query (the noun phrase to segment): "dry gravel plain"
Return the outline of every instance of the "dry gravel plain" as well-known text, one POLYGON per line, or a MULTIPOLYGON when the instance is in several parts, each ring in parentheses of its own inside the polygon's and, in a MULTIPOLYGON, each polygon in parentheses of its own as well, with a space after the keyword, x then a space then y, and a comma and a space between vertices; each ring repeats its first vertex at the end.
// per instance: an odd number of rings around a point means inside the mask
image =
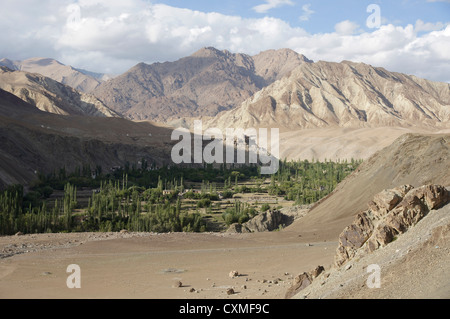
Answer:
POLYGON ((450 204, 440 209, 431 212, 410 231, 401 236, 394 242, 370 255, 351 261, 349 266, 334 269, 332 265, 338 244, 335 238, 336 229, 288 227, 281 231, 243 234, 221 233, 91 233, 41 234, 0 237, 0 299, 269 299, 283 299, 295 276, 312 270, 319 265, 325 266, 325 272, 293 298, 323 299, 360 298, 366 299, 429 298, 450 299, 450 204), (381 268, 381 289, 371 289, 366 285, 368 264, 378 264, 381 268), (79 265, 81 272, 81 289, 68 289, 67 278, 72 274, 66 271, 70 264, 79 265), (229 277, 231 271, 237 271, 239 276, 229 277), (226 293, 230 287, 234 290, 233 294, 226 293), (181 287, 176 286, 176 282, 181 282, 181 287))
POLYGON ((153 299, 196 298, 283 298, 295 275, 301 272, 310 270, 318 264, 328 267, 332 262, 337 242, 326 241, 318 236, 278 231, 269 233, 247 234, 205 233, 171 233, 165 234, 143 233, 100 233, 46 234, 0 237, 0 298, 148 298, 153 299), (70 273, 66 272, 69 264, 76 264, 80 266, 81 274, 81 289, 68 289, 66 281, 70 273), (238 272, 238 276, 231 278, 228 274, 234 270, 238 272), (233 288, 235 293, 231 295, 227 294, 227 288, 233 288), (182 287, 173 287, 177 281, 181 281, 182 287))

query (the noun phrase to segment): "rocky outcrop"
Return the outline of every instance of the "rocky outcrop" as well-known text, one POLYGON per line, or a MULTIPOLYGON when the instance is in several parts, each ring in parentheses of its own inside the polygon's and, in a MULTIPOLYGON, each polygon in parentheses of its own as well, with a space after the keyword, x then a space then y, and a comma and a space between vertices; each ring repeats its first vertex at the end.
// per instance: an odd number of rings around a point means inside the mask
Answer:
POLYGON ((415 189, 410 185, 403 185, 403 186, 388 190, 384 190, 376 195, 368 205, 369 209, 358 214, 353 223, 345 228, 339 237, 339 244, 335 258, 335 265, 339 267, 360 253, 369 253, 392 242, 397 236, 405 232, 416 224, 433 209, 437 209, 450 202, 450 193, 445 187, 437 185, 426 185, 415 189))
POLYGON ((281 226, 285 226, 289 224, 293 221, 293 217, 284 214, 278 210, 270 210, 259 214, 247 222, 242 224, 237 223, 231 224, 227 232, 238 233, 246 233, 259 232, 272 231, 277 229, 281 226))
POLYGON ((317 266, 313 271, 309 272, 310 273, 305 272, 296 276, 294 279, 293 283, 286 293, 284 298, 288 299, 297 294, 297 293, 305 288, 311 284, 315 278, 322 274, 325 270, 323 266, 317 266))

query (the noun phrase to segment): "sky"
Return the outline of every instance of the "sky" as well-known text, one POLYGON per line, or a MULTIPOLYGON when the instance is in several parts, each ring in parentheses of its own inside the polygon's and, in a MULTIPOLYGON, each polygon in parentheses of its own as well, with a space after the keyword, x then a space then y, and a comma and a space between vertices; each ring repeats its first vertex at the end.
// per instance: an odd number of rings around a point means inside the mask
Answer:
POLYGON ((0 58, 19 60, 35 57, 45 57, 57 59, 61 63, 99 73, 120 74, 140 62, 148 63, 173 61, 192 54, 203 47, 211 46, 222 50, 253 55, 268 49, 290 48, 312 60, 338 62, 345 60, 366 63, 392 71, 411 74, 434 81, 450 82, 450 0, 294 0, 224 0, 218 1, 154 0, 0 0, 0 58))

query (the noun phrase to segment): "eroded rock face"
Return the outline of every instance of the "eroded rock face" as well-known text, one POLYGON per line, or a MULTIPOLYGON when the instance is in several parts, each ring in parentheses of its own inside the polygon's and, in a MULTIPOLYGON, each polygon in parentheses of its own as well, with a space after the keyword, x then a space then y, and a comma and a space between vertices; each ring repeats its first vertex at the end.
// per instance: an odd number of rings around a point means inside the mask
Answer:
POLYGON ((358 248, 359 248, 365 243, 372 233, 374 227, 373 223, 366 213, 363 212, 358 214, 354 221, 352 225, 347 226, 341 234, 339 238, 338 254, 337 255, 336 263, 340 265, 350 258, 354 257, 358 248))
POLYGON ((376 195, 375 194, 374 198, 368 205, 374 214, 377 214, 377 217, 381 217, 394 208, 413 187, 410 185, 403 185, 403 186, 388 190, 384 190, 376 195))
POLYGON ((261 213, 253 218, 247 222, 242 224, 235 223, 229 226, 228 232, 245 233, 271 231, 278 229, 280 225, 285 225, 291 223, 293 218, 282 213, 278 210, 274 210, 261 213))
POLYGON ((227 230, 227 232, 232 233, 242 233, 242 224, 236 223, 232 223, 234 224, 231 224, 227 230))
POLYGON ((322 266, 318 266, 311 272, 311 276, 314 280, 316 278, 325 271, 324 267, 322 266))
POLYGON ((310 272, 309 273, 305 272, 296 276, 294 279, 293 283, 286 293, 284 298, 288 299, 295 295, 300 291, 304 289, 312 283, 314 279, 321 275, 325 270, 323 266, 317 266, 315 269, 310 272))
POLYGON ((450 193, 445 187, 437 185, 426 185, 415 189, 410 185, 403 185, 403 186, 388 190, 384 190, 375 196, 373 200, 368 204, 369 209, 358 214, 353 223, 344 229, 339 238, 339 245, 336 252, 335 261, 335 265, 339 267, 355 256, 360 251, 367 253, 385 246, 394 240, 396 236, 405 232, 411 227, 415 225, 433 209, 437 209, 450 202, 450 193))
POLYGON ((424 204, 428 207, 429 210, 436 209, 440 208, 446 204, 450 201, 450 194, 445 187, 434 185, 426 185, 411 191, 407 195, 399 206, 407 206, 408 201, 415 201, 416 198, 420 200, 424 204))

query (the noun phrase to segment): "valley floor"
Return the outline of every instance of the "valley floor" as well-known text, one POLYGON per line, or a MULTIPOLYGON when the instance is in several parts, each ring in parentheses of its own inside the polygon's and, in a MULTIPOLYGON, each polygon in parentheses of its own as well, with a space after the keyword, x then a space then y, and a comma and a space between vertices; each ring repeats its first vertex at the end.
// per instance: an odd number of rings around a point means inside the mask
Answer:
POLYGON ((282 231, 246 234, 214 233, 83 233, 26 235, 0 237, 0 298, 5 299, 61 299, 72 298, 103 299, 107 298, 168 299, 283 299, 295 276, 303 272, 309 272, 318 265, 324 265, 326 272, 298 294, 296 298, 424 298, 450 298, 449 269, 450 205, 441 209, 431 212, 416 226, 414 231, 405 234, 387 247, 359 260, 351 261, 351 268, 331 269, 337 245, 327 234, 326 230, 316 230, 302 234, 287 229, 282 231), (381 266, 381 289, 370 289, 366 284, 369 275, 366 270, 367 266, 375 263, 381 266), (69 289, 66 284, 68 276, 67 267, 72 264, 79 264, 81 272, 81 289, 69 289), (234 270, 240 275, 230 279, 229 273, 234 270), (227 295, 227 288, 234 288, 235 294, 227 295), (177 281, 181 281, 182 287, 173 287, 177 281))
POLYGON ((255 299, 283 298, 295 275, 302 271, 306 271, 321 263, 328 268, 333 259, 337 243, 323 240, 323 238, 301 237, 295 233, 283 232, 252 234, 202 233, 170 233, 166 234, 138 233, 123 234, 115 233, 47 234, 0 237, 0 247, 4 258, 0 259, 0 298, 145 298, 154 299, 251 298, 255 299), (81 289, 69 289, 65 283, 69 275, 66 271, 69 264, 76 264, 80 266, 81 274, 81 289), (229 273, 234 270, 238 271, 239 276, 230 279, 229 273), (225 290, 232 287, 236 293, 229 296, 225 290), (172 287, 177 280, 182 281, 182 286, 178 288, 172 287), (190 293, 191 287, 196 290, 190 293))

